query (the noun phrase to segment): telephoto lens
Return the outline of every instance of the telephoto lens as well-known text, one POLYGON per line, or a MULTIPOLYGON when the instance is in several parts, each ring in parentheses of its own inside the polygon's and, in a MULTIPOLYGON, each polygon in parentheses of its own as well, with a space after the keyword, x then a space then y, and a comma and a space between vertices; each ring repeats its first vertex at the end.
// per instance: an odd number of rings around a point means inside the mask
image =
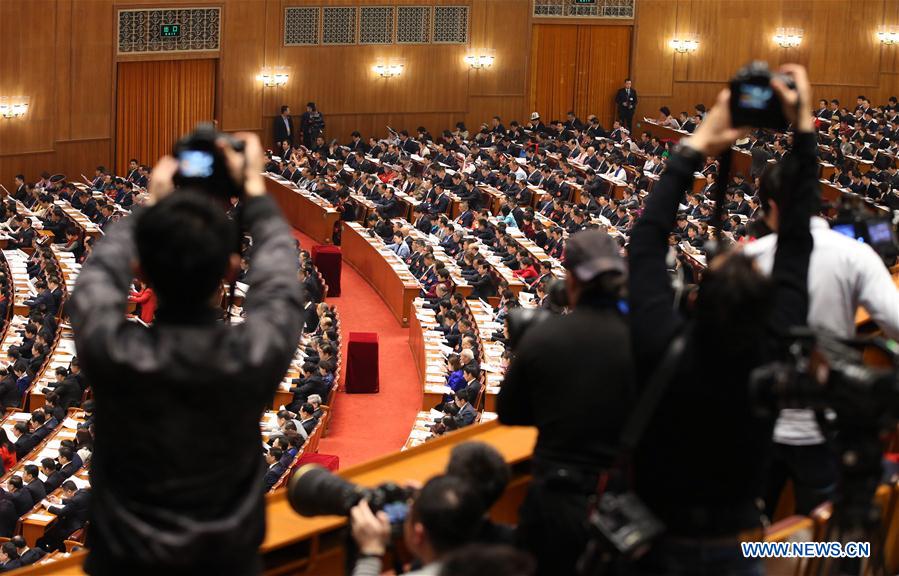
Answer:
POLYGON ((309 517, 331 515, 348 516, 351 508, 357 504, 365 494, 362 488, 343 479, 320 466, 312 464, 308 464, 299 468, 291 478, 288 484, 288 500, 294 510, 300 514, 309 517))

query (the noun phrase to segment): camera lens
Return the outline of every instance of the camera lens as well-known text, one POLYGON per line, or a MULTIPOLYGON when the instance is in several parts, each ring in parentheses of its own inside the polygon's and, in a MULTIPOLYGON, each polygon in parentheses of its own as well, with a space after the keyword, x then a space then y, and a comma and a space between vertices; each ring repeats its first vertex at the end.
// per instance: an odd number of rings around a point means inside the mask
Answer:
POLYGON ((355 484, 349 482, 320 466, 309 464, 301 467, 290 480, 288 486, 288 500, 294 510, 300 514, 309 517, 331 515, 347 516, 351 508, 361 499, 363 494, 355 484))

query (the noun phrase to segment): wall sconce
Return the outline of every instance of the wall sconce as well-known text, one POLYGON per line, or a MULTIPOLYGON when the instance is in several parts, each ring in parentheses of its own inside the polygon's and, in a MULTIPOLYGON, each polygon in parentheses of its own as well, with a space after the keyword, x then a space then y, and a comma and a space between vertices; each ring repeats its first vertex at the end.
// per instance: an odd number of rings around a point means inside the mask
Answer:
POLYGON ((378 64, 373 67, 373 71, 380 76, 384 78, 390 78, 399 76, 403 72, 404 66, 403 64, 378 64))
POLYGON ((264 86, 269 87, 281 87, 286 85, 289 79, 289 69, 284 67, 279 67, 277 68, 264 68, 261 73, 257 76, 257 80, 262 81, 264 86))
POLYGON ((489 53, 483 53, 479 54, 470 54, 464 57, 464 62, 473 70, 490 68, 495 63, 495 56, 489 53))
POLYGON ((803 31, 801 29, 793 28, 778 28, 773 38, 775 43, 782 48, 787 48, 798 47, 801 43, 803 35, 803 31))
POLYGON ((670 40, 669 45, 676 53, 691 53, 697 51, 699 45, 699 41, 695 39, 680 39, 677 38, 670 40))
POLYGON ((890 45, 899 44, 899 30, 895 27, 891 26, 889 27, 882 27, 877 33, 877 37, 881 44, 890 45))
POLYGON ((0 114, 3 118, 10 119, 24 116, 27 112, 29 105, 24 99, 17 99, 17 102, 11 102, 9 98, 2 98, 0 101, 0 114))

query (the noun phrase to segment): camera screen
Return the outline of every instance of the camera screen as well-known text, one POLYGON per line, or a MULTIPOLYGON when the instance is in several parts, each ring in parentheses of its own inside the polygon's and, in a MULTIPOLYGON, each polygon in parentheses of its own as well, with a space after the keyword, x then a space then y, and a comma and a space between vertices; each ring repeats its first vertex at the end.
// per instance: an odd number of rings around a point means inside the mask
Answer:
POLYGON ((864 239, 860 237, 856 237, 855 229, 855 225, 851 223, 847 224, 842 224, 834 225, 832 229, 837 232, 845 236, 862 241, 864 239))
POLYGON ((892 233, 889 222, 884 220, 880 220, 878 221, 872 221, 868 222, 868 234, 872 245, 887 244, 892 244, 892 233))
POLYGON ((739 107, 749 110, 763 110, 767 108, 769 102, 773 95, 773 91, 771 87, 767 85, 763 86, 745 83, 741 83, 739 88, 740 90, 738 102, 739 107))
POLYGON ((179 168, 182 175, 189 178, 207 178, 213 175, 214 156, 209 152, 197 150, 184 150, 179 154, 180 164, 179 168))

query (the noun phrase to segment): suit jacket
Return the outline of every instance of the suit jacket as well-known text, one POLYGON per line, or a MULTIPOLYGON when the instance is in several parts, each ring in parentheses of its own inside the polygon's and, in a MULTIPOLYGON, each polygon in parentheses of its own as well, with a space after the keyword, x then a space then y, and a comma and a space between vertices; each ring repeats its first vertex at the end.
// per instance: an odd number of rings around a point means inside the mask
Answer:
POLYGON ((33 434, 27 433, 19 437, 14 444, 16 451, 17 459, 21 459, 31 452, 39 442, 39 440, 35 438, 33 434))
POLYGON ((73 460, 62 467, 60 471, 65 478, 67 478, 75 474, 83 465, 81 458, 76 452, 73 456, 73 460))
POLYGON ((0 500, 0 536, 10 538, 14 535, 20 514, 17 513, 15 506, 10 498, 5 497, 0 500))
POLYGON ((52 492, 58 488, 66 479, 62 473, 57 470, 50 474, 44 482, 45 487, 47 492, 52 492))
POLYGON ((20 516, 32 508, 34 504, 31 493, 23 487, 22 489, 14 493, 10 492, 7 493, 14 506, 17 513, 20 516))
POLYGON ((43 549, 39 548, 30 548, 21 555, 19 560, 21 561, 22 565, 29 565, 35 563, 46 555, 46 553, 43 549))
POLYGON ((39 502, 46 497, 46 489, 43 483, 40 479, 36 479, 31 482, 24 487, 30 492, 33 502, 39 502))
POLYGON ((291 144, 292 148, 294 144, 294 135, 295 135, 292 117, 288 116, 287 119, 287 125, 286 127, 283 118, 280 114, 273 119, 273 129, 274 139, 277 143, 286 140, 291 144), (289 133, 288 130, 288 125, 289 127, 289 133))
POLYGON ((76 491, 74 495, 70 498, 62 500, 63 507, 51 506, 48 511, 57 516, 57 528, 60 534, 66 537, 82 527, 88 518, 88 512, 91 494, 89 490, 83 489, 76 491))
POLYGON ((632 87, 629 91, 624 88, 620 88, 617 92, 615 98, 615 102, 620 111, 625 110, 632 114, 638 101, 636 89, 635 91, 632 87))
POLYGON ((269 467, 266 472, 264 477, 265 489, 267 492, 273 487, 286 470, 285 466, 280 463, 282 462, 277 462, 269 467))
POLYGON ((477 412, 475 409, 470 403, 466 402, 461 408, 454 418, 459 426, 460 427, 471 425, 476 420, 477 412))

